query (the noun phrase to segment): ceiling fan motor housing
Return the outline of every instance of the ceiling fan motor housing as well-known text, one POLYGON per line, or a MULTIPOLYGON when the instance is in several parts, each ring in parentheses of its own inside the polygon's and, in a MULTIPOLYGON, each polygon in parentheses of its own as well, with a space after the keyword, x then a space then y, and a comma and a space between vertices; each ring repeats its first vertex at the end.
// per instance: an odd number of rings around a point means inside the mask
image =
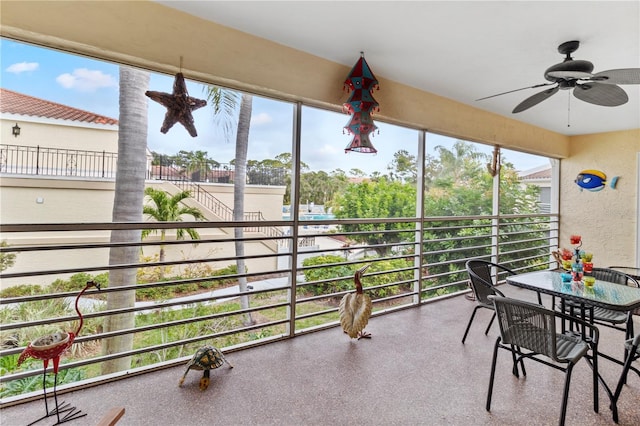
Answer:
POLYGON ((592 73, 594 66, 591 62, 583 60, 564 59, 566 60, 561 63, 555 64, 547 69, 544 74, 545 79, 549 81, 555 82, 559 80, 578 79, 588 78, 592 77, 592 73))

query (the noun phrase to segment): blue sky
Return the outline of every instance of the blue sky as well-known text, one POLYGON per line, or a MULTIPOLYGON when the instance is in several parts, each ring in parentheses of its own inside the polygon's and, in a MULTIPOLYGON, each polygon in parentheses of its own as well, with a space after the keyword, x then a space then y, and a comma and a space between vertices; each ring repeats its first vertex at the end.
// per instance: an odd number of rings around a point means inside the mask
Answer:
MULTIPOLYGON (((119 69, 118 65, 0 38, 1 86, 21 93, 118 119, 118 89, 119 69)), ((375 121, 379 131, 370 139, 379 152, 375 155, 353 153, 345 154, 344 149, 352 138, 342 130, 349 120, 349 115, 303 107, 301 159, 313 170, 331 171, 339 168, 346 171, 357 168, 368 174, 376 170, 384 173, 395 152, 403 148, 413 154, 417 154, 417 132, 375 121)), ((234 158, 235 134, 227 141, 216 126, 211 107, 207 106, 193 112, 198 137, 192 138, 180 124, 174 125, 166 135, 159 132, 166 110, 163 106, 149 100, 148 148, 162 154, 174 154, 181 150, 203 150, 220 163, 227 163, 234 158)), ((293 106, 289 103, 254 97, 248 157, 254 160, 272 158, 283 152, 291 152, 293 106)), ((515 164, 518 169, 524 170, 548 163, 545 158, 504 150, 503 158, 515 164)), ((152 73, 148 90, 171 92, 174 76, 152 73)), ((456 139, 429 134, 427 138, 427 152, 437 145, 451 146, 456 139)), ((206 100, 205 86, 192 82, 187 82, 189 95, 206 100)), ((480 151, 490 153, 493 147, 478 145, 480 151)), ((349 95, 345 92, 345 101, 349 95)))

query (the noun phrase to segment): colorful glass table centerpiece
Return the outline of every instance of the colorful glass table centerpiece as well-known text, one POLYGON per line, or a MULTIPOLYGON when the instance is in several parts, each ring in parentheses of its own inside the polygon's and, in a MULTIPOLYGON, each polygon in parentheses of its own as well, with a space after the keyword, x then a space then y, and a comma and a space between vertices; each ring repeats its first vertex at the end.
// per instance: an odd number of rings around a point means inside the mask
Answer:
MULTIPOLYGON (((553 253, 564 270, 571 271, 572 281, 577 282, 581 282, 585 273, 588 274, 592 272, 593 266, 592 260, 593 258, 593 253, 587 253, 583 250, 581 250, 582 244, 582 239, 580 235, 570 235, 570 243, 573 247, 573 251, 562 247, 558 252, 553 253)), ((587 281, 592 283, 592 279, 587 281)))

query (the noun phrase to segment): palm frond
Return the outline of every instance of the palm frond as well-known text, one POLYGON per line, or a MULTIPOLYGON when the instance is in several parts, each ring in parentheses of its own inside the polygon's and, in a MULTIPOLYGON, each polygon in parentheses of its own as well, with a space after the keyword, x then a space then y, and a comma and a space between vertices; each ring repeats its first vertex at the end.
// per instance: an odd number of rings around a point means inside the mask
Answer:
POLYGON ((239 107, 241 96, 240 92, 235 91, 214 86, 207 86, 203 89, 207 92, 207 99, 213 108, 213 114, 214 122, 222 128, 225 139, 228 143, 231 139, 237 123, 239 107))

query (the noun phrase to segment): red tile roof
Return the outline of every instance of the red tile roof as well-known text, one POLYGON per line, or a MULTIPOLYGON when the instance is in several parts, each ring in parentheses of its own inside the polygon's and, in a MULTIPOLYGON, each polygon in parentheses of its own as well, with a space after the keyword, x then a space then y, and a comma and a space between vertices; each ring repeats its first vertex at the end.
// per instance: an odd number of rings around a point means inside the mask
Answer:
POLYGON ((520 179, 526 180, 535 179, 550 179, 551 177, 551 169, 549 166, 549 168, 531 173, 526 175, 520 176, 520 179))
POLYGON ((48 118, 83 122, 88 123, 117 125, 119 120, 86 111, 22 94, 8 89, 0 88, 0 112, 5 113, 48 118))

